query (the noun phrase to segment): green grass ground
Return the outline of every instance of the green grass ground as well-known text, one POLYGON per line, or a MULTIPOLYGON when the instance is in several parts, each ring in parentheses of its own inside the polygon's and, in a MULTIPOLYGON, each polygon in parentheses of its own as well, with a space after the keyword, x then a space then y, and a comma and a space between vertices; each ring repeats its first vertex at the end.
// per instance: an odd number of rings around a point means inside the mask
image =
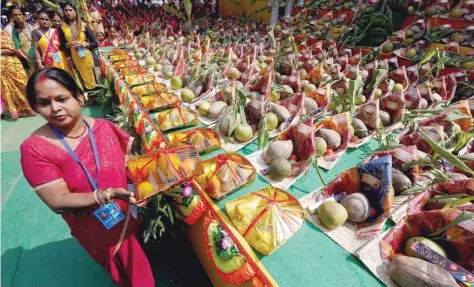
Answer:
MULTIPOLYGON (((75 239, 71 237, 69 228, 59 215, 52 212, 36 195, 23 176, 20 163, 20 144, 36 129, 44 123, 43 119, 38 116, 31 118, 20 119, 15 122, 1 120, 1 268, 1 286, 6 287, 51 287, 114 286, 106 272, 90 258, 75 239)), ((207 286, 211 285, 184 233, 177 229, 171 232, 156 245, 149 245, 144 247, 153 269, 157 286, 207 286)), ((85 109, 84 114, 96 117, 103 117, 100 108, 94 107, 85 109)))

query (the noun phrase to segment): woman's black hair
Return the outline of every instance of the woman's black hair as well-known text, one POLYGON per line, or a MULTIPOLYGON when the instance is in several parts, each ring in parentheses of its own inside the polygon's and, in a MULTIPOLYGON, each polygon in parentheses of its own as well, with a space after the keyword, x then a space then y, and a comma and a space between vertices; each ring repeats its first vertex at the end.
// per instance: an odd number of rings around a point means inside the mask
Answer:
POLYGON ((72 95, 75 99, 79 101, 79 96, 83 94, 83 92, 69 73, 62 69, 54 67, 45 67, 47 68, 40 69, 34 72, 30 77, 27 84, 26 89, 26 93, 28 102, 30 106, 33 110, 36 110, 36 84, 41 81, 47 79, 55 81, 70 91, 72 95))
POLYGON ((53 16, 58 16, 62 21, 63 18, 59 12, 52 10, 51 19, 55 17, 53 16))
POLYGON ((117 32, 121 32, 121 27, 117 24, 119 23, 115 23, 113 24, 112 24, 110 28, 114 28, 117 32))
POLYGON ((23 8, 15 4, 12 4, 8 9, 8 13, 9 19, 11 19, 13 11, 14 10, 20 10, 24 17, 25 15, 26 17, 25 10, 23 8))
MULTIPOLYGON (((67 6, 70 6, 76 13, 76 21, 79 21, 80 17, 80 15, 78 13, 77 7, 71 3, 67 2, 65 3, 61 3, 60 6, 63 11, 67 6)), ((64 20, 69 26, 71 24, 69 19, 65 15, 64 20)))
POLYGON ((53 11, 50 9, 40 9, 39 11, 38 9, 37 15, 39 16, 40 14, 44 14, 48 15, 48 16, 50 19, 51 20, 53 15, 53 11))

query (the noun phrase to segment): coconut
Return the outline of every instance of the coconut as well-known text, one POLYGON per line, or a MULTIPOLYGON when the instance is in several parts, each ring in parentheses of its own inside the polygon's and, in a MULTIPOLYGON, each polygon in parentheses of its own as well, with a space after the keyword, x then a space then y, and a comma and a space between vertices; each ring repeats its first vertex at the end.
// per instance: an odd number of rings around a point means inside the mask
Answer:
POLYGON ((205 101, 206 102, 203 102, 199 105, 198 110, 200 115, 205 116, 206 116, 211 105, 210 103, 205 101))
POLYGON ((227 73, 227 77, 230 79, 236 79, 240 77, 240 73, 238 69, 234 67, 232 67, 228 69, 227 73))
POLYGON ((256 100, 260 101, 261 97, 261 94, 259 92, 253 91, 255 92, 251 92, 249 96, 249 99, 252 100, 256 100))
POLYGON ((380 110, 379 113, 379 117, 384 127, 390 125, 391 121, 391 117, 390 113, 387 112, 383 110, 380 110))
POLYGON ((270 112, 271 113, 267 113, 265 116, 267 123, 267 131, 273 131, 278 125, 278 119, 275 114, 270 112))
POLYGON ((288 159, 291 155, 293 151, 293 143, 290 139, 285 141, 275 141, 271 143, 267 149, 264 154, 264 159, 265 163, 269 164, 276 158, 281 158, 288 159))
POLYGON ((309 84, 304 87, 304 92, 305 94, 309 94, 311 92, 316 90, 316 86, 313 84, 309 84))
POLYGON ((411 187, 412 187, 412 183, 408 177, 402 172, 397 169, 393 168, 392 169, 392 186, 396 195, 403 193, 403 192, 411 187))
POLYGON ((268 174, 271 179, 280 181, 290 176, 291 174, 291 165, 287 159, 283 158, 275 158, 271 163, 269 167, 269 172, 268 174))
POLYGON ((176 90, 181 89, 183 85, 181 77, 177 76, 173 76, 170 81, 172 89, 176 90))
POLYGON ((219 130, 221 134, 227 137, 228 136, 230 135, 228 133, 229 129, 230 119, 230 115, 229 115, 222 121, 219 127, 219 130))
POLYGON ((317 106, 316 100, 315 102, 312 98, 306 97, 304 99, 304 108, 305 108, 307 113, 311 113, 317 110, 318 108, 318 104, 317 106))
POLYGON ((366 126, 363 121, 357 118, 353 118, 352 120, 352 124, 351 124, 354 131, 354 135, 358 138, 363 138, 368 136, 369 134, 369 132, 366 126))
POLYGON ((291 117, 291 115, 289 111, 284 107, 280 105, 274 104, 272 104, 272 112, 277 116, 279 124, 280 124, 284 122, 289 118, 291 117))
POLYGON ((251 100, 250 102, 246 107, 251 118, 253 122, 260 122, 262 116, 261 111, 262 113, 262 103, 257 100, 251 100))
POLYGON ((208 110, 208 117, 212 119, 219 118, 227 107, 227 105, 225 102, 221 101, 217 101, 213 103, 212 103, 208 110))
POLYGON ((235 138, 240 142, 244 142, 248 141, 252 138, 253 134, 253 130, 252 129, 249 125, 245 124, 240 124, 236 126, 234 133, 235 138))
POLYGON ((360 193, 354 193, 345 197, 341 202, 348 214, 348 219, 353 222, 357 223, 366 221, 370 217, 371 209, 370 204, 368 198, 364 194, 360 193))
POLYGON ((195 99, 195 95, 193 91, 189 89, 183 89, 181 92, 181 98, 183 102, 190 102, 195 99))
POLYGON ((162 69, 163 68, 162 65, 158 64, 155 64, 154 67, 154 71, 156 72, 160 72, 162 69))
POLYGON ((276 91, 275 90, 271 90, 270 93, 270 99, 275 102, 279 100, 280 100, 280 93, 279 93, 276 91))
POLYGON ((437 105, 441 103, 443 100, 441 96, 437 93, 433 93, 432 95, 433 105, 437 105))
POLYGON ((446 251, 439 245, 437 243, 430 239, 423 237, 410 237, 406 242, 404 251, 405 255, 421 259, 425 259, 423 257, 414 251, 410 248, 413 244, 415 240, 417 240, 431 249, 435 252, 445 257, 447 257, 446 251))
POLYGON ((314 141, 316 153, 316 156, 321 156, 325 154, 327 150, 327 142, 323 139, 325 138, 319 137, 315 137, 314 141))
POLYGON ((145 61, 148 66, 156 64, 156 59, 154 58, 150 55, 146 57, 145 61))
POLYGON ((285 91, 281 91, 280 93, 283 98, 286 98, 292 95, 290 94, 293 94, 293 89, 288 85, 282 85, 281 88, 285 91))
POLYGON ((340 146, 342 142, 342 138, 341 138, 340 134, 333 130, 324 128, 322 128, 318 130, 316 135, 323 138, 327 143, 328 147, 332 149, 333 150, 337 150, 340 146))
POLYGON ((348 217, 348 214, 345 208, 340 204, 334 201, 326 201, 320 205, 318 209, 318 214, 319 218, 323 225, 330 229, 334 229, 344 224, 348 217))
POLYGON ((302 80, 301 82, 300 80, 300 85, 303 89, 308 85, 311 83, 307 80, 302 80))
POLYGON ((426 99, 422 98, 420 100, 420 109, 424 109, 428 108, 428 103, 426 99))
POLYGON ((469 178, 465 175, 460 173, 456 173, 454 172, 450 174, 450 177, 452 181, 466 180, 469 178))

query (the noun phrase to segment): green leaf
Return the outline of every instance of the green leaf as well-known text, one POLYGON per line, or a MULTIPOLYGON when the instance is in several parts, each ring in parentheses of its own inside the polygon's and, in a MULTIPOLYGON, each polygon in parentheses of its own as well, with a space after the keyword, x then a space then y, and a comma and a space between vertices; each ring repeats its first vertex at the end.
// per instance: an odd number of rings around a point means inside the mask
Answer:
POLYGON ((446 160, 451 164, 460 169, 473 175, 474 175, 474 172, 458 158, 450 153, 450 152, 442 147, 436 142, 433 140, 420 129, 419 131, 420 133, 433 150, 434 152, 438 154, 446 160))
POLYGON ((381 146, 378 148, 372 151, 372 153, 374 153, 386 151, 392 150, 398 148, 405 146, 400 144, 394 143, 389 143, 391 144, 381 146))
POLYGON ((259 150, 264 148, 267 146, 269 139, 269 133, 267 130, 267 123, 266 116, 265 118, 264 116, 259 125, 258 136, 258 148, 259 150))
POLYGON ((191 0, 184 0, 184 6, 187 17, 188 22, 189 21, 191 20, 191 16, 192 6, 191 0))
POLYGON ((253 15, 257 15, 264 12, 271 11, 272 9, 272 7, 270 6, 265 6, 257 10, 253 13, 253 15))
POLYGON ((471 117, 461 112, 459 112, 451 111, 443 120, 447 122, 451 122, 464 119, 471 119, 471 117))
POLYGON ((417 194, 423 191, 426 188, 419 186, 416 186, 412 187, 406 190, 401 193, 403 195, 410 195, 417 194))
POLYGON ((471 196, 464 198, 448 202, 443 208, 444 209, 460 206, 474 200, 474 196, 471 196))
POLYGON ((181 20, 185 21, 187 20, 185 16, 173 7, 166 4, 162 6, 164 11, 173 15, 181 20))
POLYGON ((432 201, 445 199, 460 198, 466 197, 467 195, 463 193, 459 193, 457 194, 452 194, 448 195, 438 196, 433 197, 428 200, 429 202, 432 201))
POLYGON ((474 217, 473 214, 474 213, 463 211, 460 215, 449 224, 443 228, 442 228, 436 232, 429 235, 431 237, 438 236, 442 234, 446 231, 460 223, 466 220, 472 219, 474 217))
POLYGON ((369 83, 366 87, 366 91, 369 93, 371 93, 373 89, 379 86, 379 85, 388 73, 388 70, 386 69, 382 69, 376 68, 378 69, 375 69, 371 77, 371 79, 369 83))

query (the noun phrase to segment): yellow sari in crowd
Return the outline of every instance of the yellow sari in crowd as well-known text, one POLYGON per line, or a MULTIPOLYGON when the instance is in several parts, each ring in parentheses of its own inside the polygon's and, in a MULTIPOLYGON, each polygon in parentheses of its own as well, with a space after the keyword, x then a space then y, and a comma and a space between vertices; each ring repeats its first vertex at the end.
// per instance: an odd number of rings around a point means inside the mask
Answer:
MULTIPOLYGON (((27 114, 30 115, 34 115, 34 113, 30 107, 26 98, 26 86, 28 78, 22 64, 17 56, 11 56, 3 55, 0 57, 2 74, 0 79, 1 85, 1 97, 6 107, 6 108, 14 119, 27 114)), ((1 49, 6 49, 15 51, 15 46, 13 40, 7 32, 1 29, 1 49)))
POLYGON ((48 32, 44 34, 37 30, 33 31, 33 35, 35 35, 38 39, 38 49, 41 55, 41 61, 44 67, 56 67, 62 69, 66 71, 72 76, 72 72, 68 66, 66 54, 60 50, 60 43, 59 34, 56 29, 50 28, 48 32))
POLYGON ((98 75, 96 75, 96 67, 98 67, 98 63, 94 63, 99 61, 93 58, 97 56, 91 51, 99 46, 90 28, 85 24, 81 22, 75 34, 75 36, 71 29, 71 26, 64 22, 63 21, 62 28, 62 32, 64 37, 65 43, 61 43, 65 46, 66 43, 71 43, 75 41, 81 42, 81 43, 86 41, 90 44, 90 48, 83 48, 84 54, 81 58, 81 56, 78 49, 74 48, 69 49, 75 68, 78 72, 86 89, 93 89, 96 87, 98 75))
POLYGON ((23 65, 29 75, 31 73, 34 71, 34 66, 35 54, 34 49, 32 43, 32 38, 31 34, 34 29, 34 27, 28 23, 26 23, 26 28, 22 30, 18 28, 14 28, 12 32, 13 39, 15 48, 22 51, 27 58, 23 60, 27 61, 23 65))

